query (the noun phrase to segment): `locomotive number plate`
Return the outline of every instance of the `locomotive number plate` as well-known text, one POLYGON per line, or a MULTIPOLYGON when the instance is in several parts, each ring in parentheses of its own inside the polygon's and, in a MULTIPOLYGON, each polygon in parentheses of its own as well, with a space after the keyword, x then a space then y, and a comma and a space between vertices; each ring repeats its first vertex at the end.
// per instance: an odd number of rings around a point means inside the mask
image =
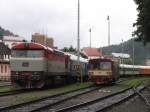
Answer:
POLYGON ((22 65, 24 67, 28 67, 29 65, 29 63, 27 62, 23 62, 22 65))

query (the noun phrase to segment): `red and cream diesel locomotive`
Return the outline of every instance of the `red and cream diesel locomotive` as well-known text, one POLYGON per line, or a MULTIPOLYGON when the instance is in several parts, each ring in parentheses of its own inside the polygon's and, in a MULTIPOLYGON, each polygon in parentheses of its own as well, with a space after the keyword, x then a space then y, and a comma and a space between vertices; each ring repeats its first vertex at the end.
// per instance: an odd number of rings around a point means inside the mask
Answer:
MULTIPOLYGON (((70 64, 75 61, 70 61, 70 56, 67 54, 58 50, 53 49, 37 43, 21 43, 17 45, 12 47, 12 56, 10 60, 11 70, 11 78, 12 82, 14 85, 18 85, 24 88, 41 88, 45 85, 47 85, 54 82, 55 79, 60 79, 67 80, 71 77, 70 72, 71 74, 71 68, 70 64)), ((87 62, 83 63, 83 66, 85 66, 84 64, 87 64, 87 62)))
POLYGON ((119 79, 119 64, 111 59, 102 58, 98 58, 96 59, 91 59, 89 60, 88 71, 89 79, 97 84, 106 84, 112 82, 114 82, 119 79))

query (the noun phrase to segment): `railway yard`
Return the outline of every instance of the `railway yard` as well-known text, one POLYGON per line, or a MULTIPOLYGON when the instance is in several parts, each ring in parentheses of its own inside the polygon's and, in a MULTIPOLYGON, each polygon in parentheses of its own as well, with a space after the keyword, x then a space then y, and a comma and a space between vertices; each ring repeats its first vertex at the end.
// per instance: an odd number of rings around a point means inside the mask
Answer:
MULTIPOLYGON (((97 86, 95 85, 91 82, 77 83, 69 85, 59 87, 42 89, 38 90, 14 90, 14 89, 7 91, 3 89, 4 90, 0 92, 0 111, 3 112, 57 112, 71 112, 69 111, 78 112, 99 112, 97 111, 107 112, 149 112, 150 106, 150 78, 148 77, 136 77, 132 78, 124 78, 119 80, 116 84, 108 85, 101 85, 97 86)), ((5 89, 6 88, 14 88, 9 85, 5 85, 5 89)), ((2 86, 0 89, 4 87, 2 86)), ((0 84, 3 85, 2 83, 0 84)))

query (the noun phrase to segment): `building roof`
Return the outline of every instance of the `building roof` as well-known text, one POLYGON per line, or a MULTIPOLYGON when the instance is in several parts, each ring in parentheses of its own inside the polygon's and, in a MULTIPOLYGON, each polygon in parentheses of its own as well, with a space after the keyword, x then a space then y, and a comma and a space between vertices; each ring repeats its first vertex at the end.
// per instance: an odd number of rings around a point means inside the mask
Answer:
POLYGON ((112 56, 119 58, 119 57, 122 58, 130 58, 130 55, 129 54, 121 53, 112 53, 112 56))
POLYGON ((98 57, 102 56, 102 54, 98 48, 94 48, 86 47, 87 48, 83 48, 82 51, 87 57, 98 57))
POLYGON ((11 51, 8 47, 8 45, 7 47, 4 43, 0 42, 0 55, 5 55, 3 54, 8 55, 12 54, 11 53, 11 51))
POLYGON ((3 41, 12 41, 23 42, 21 41, 26 40, 22 37, 10 36, 3 36, 3 41))

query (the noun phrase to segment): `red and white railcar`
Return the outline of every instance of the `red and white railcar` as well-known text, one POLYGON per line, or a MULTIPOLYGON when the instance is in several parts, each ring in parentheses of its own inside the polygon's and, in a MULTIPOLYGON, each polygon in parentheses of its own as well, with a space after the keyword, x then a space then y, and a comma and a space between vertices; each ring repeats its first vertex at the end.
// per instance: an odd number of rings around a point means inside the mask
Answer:
POLYGON ((119 80, 119 67, 118 63, 117 63, 111 59, 104 59, 98 58, 96 59, 91 59, 89 62, 89 66, 88 71, 89 79, 91 80, 97 84, 104 84, 116 81, 118 78, 119 80))
POLYGON ((150 76, 150 66, 140 66, 139 68, 139 72, 142 77, 142 75, 149 76, 150 76))

